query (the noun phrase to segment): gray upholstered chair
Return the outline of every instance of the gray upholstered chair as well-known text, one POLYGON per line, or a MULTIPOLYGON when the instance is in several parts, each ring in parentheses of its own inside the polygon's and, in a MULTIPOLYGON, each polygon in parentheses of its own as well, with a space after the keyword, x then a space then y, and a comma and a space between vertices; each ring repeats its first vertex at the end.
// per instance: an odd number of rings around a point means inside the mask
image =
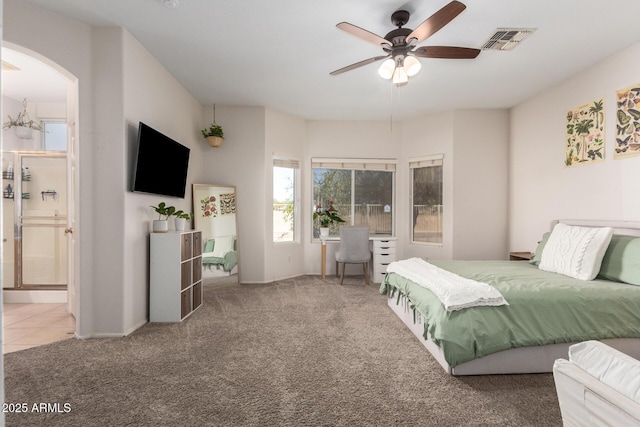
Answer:
POLYGON ((369 226, 340 226, 340 246, 336 254, 336 275, 338 275, 339 264, 342 264, 340 284, 343 284, 345 268, 346 264, 351 263, 357 264, 362 263, 364 272, 365 281, 368 286, 369 282, 368 276, 369 262, 371 258, 371 253, 369 247, 369 226))

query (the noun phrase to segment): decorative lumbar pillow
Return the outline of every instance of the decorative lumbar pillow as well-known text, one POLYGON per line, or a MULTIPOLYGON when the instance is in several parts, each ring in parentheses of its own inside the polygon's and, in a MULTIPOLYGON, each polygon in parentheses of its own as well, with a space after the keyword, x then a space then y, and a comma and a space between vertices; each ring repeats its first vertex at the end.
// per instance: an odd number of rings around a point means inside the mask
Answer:
POLYGON ((600 270, 603 257, 611 239, 613 231, 611 227, 604 227, 600 228, 571 226, 560 223, 555 225, 543 250, 539 267, 542 270, 561 274, 581 280, 591 280, 595 278, 600 270))
POLYGON ((544 232, 542 239, 539 241, 533 257, 529 262, 535 265, 539 265, 541 261, 541 257, 545 246, 551 233, 550 232, 546 232, 545 234, 544 232))
POLYGON ((614 234, 603 258, 601 268, 598 277, 609 280, 617 281, 640 286, 640 237, 624 235, 616 235, 614 234))

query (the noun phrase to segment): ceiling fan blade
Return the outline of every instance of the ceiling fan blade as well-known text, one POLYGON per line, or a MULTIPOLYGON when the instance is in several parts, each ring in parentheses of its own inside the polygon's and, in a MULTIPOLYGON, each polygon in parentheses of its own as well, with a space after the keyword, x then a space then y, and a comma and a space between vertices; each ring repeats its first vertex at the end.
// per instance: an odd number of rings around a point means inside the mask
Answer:
POLYGON ((439 10, 423 22, 405 38, 408 41, 413 38, 417 39, 416 44, 421 42, 435 33, 451 21, 467 8, 466 6, 460 2, 454 0, 439 10))
POLYGON ((383 56, 378 56, 367 59, 350 65, 334 71, 329 74, 331 75, 335 75, 343 73, 354 69, 383 59, 389 58, 392 55, 385 55, 383 56))
POLYGON ((336 27, 348 33, 366 41, 374 44, 380 47, 380 46, 385 44, 390 45, 389 41, 373 33, 362 28, 356 26, 347 22, 342 22, 338 24, 337 23, 336 27))
POLYGON ((417 57, 428 58, 460 59, 473 59, 477 57, 481 51, 478 49, 461 47, 447 46, 427 46, 423 47, 419 47, 410 53, 417 57))

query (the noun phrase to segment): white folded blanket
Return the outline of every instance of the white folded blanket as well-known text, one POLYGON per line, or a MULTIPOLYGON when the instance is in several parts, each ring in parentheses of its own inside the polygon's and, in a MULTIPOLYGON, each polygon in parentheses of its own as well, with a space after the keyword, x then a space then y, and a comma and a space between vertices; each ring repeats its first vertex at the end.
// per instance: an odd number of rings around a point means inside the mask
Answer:
POLYGON ((413 258, 390 263, 386 272, 397 274, 433 292, 439 299, 447 311, 454 311, 477 306, 492 306, 509 305, 500 292, 488 284, 465 278, 431 264, 420 258, 413 258))

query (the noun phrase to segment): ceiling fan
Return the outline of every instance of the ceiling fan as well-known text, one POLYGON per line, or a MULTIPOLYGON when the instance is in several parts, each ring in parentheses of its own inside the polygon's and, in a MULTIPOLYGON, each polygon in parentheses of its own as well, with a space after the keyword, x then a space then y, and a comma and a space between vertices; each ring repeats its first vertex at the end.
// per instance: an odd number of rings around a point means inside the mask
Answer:
POLYGON ((386 54, 370 58, 333 71, 330 75, 336 75, 385 59, 378 72, 384 79, 393 79, 393 83, 400 87, 408 83, 408 78, 418 73, 421 67, 420 63, 416 58, 472 59, 478 56, 480 49, 450 46, 433 46, 415 47, 420 43, 441 29, 461 13, 467 7, 459 1, 451 1, 423 22, 414 30, 402 27, 409 21, 410 13, 404 10, 395 11, 391 16, 391 21, 397 28, 386 34, 384 38, 347 22, 340 22, 336 27, 366 41, 381 47, 386 54))

